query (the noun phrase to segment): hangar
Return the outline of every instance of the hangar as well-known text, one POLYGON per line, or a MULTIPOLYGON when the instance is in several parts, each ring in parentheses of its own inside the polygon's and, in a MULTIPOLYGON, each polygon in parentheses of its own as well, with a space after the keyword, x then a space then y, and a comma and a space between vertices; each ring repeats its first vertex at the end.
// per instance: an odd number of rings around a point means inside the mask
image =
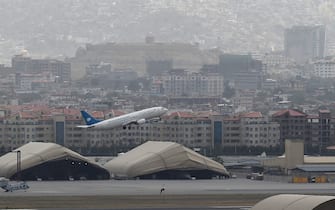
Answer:
POLYGON ((11 179, 34 180, 40 179, 45 180, 58 180, 81 179, 87 179, 91 180, 100 179, 109 179, 109 172, 97 163, 91 161, 77 153, 57 144, 52 143, 30 142, 15 150, 0 157, 0 177, 5 177, 11 179), (18 156, 18 151, 20 154, 20 159, 18 156))
POLYGON ((333 196, 327 196, 305 195, 283 194, 281 195, 276 195, 265 199, 256 204, 251 210, 263 210, 267 209, 276 210, 283 210, 281 209, 290 210, 302 209, 307 210, 333 210, 335 205, 335 197, 333 196))
POLYGON ((149 141, 141 145, 126 153, 111 160, 104 165, 109 171, 112 178, 121 179, 130 179, 134 178, 147 179, 190 179, 194 178, 199 179, 207 179, 218 176, 219 177, 228 177, 229 174, 223 165, 177 143, 170 142, 149 141))

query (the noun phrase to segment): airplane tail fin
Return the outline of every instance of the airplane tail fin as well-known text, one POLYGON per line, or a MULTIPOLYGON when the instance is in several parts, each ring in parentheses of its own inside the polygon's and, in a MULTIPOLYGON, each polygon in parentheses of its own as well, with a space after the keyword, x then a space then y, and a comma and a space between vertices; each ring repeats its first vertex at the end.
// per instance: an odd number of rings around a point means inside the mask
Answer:
POLYGON ((91 115, 84 111, 81 111, 81 114, 83 118, 85 121, 86 125, 92 125, 96 123, 100 122, 100 120, 98 120, 91 116, 91 115))

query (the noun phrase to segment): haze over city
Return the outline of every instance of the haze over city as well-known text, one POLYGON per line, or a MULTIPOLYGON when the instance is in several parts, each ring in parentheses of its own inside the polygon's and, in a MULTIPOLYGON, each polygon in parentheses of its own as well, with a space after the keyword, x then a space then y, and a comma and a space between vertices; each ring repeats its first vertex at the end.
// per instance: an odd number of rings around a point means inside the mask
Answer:
POLYGON ((176 42, 199 43, 202 48, 212 48, 219 47, 226 52, 268 52, 272 50, 283 50, 283 29, 296 25, 313 25, 318 24, 327 25, 327 43, 334 43, 335 24, 332 18, 335 11, 334 2, 322 0, 279 1, 267 0, 204 0, 195 1, 191 0, 152 0, 136 1, 120 0, 112 1, 106 0, 96 1, 92 0, 76 1, 62 0, 58 1, 46 0, 26 1, 22 0, 1 0, 0 17, 0 58, 2 63, 10 63, 10 57, 26 48, 32 56, 51 57, 72 57, 79 46, 89 43, 114 42, 142 42, 145 36, 152 35, 160 42, 176 42))

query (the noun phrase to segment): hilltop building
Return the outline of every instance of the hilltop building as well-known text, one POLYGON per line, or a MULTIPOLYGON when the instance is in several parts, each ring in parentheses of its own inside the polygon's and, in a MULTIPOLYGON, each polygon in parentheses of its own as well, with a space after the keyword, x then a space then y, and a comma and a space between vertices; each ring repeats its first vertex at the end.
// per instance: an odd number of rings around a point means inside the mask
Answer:
POLYGON ((142 43, 107 43, 92 45, 94 44, 87 44, 85 48, 79 48, 76 53, 75 57, 67 60, 71 63, 73 72, 72 77, 76 79, 83 77, 85 72, 84 71, 87 66, 94 64, 109 63, 116 69, 131 69, 137 72, 141 76, 147 73, 152 74, 150 73, 162 72, 171 67, 171 61, 173 64, 173 68, 196 69, 200 69, 204 63, 216 63, 218 55, 213 52, 201 51, 198 46, 185 43, 157 43, 154 39, 150 39, 142 43))

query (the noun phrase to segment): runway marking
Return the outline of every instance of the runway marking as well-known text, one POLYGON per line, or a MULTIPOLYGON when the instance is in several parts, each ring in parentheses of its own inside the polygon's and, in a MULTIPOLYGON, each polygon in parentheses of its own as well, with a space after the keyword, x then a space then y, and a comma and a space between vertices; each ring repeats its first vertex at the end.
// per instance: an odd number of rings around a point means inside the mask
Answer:
POLYGON ((54 191, 48 190, 50 191, 31 191, 28 193, 48 193, 46 194, 51 193, 60 193, 60 191, 54 191))
POLYGON ((245 210, 249 210, 253 207, 249 206, 210 206, 208 207, 212 208, 216 209, 214 208, 223 209, 236 209, 245 210))

